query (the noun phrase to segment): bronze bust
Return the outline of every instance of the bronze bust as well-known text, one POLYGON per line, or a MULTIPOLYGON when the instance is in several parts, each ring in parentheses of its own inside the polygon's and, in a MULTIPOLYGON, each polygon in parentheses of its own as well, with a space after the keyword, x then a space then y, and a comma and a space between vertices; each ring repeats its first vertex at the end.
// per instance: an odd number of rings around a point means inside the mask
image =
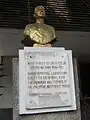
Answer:
POLYGON ((51 25, 44 24, 45 12, 45 10, 43 6, 37 6, 35 9, 34 17, 36 18, 36 22, 35 23, 26 25, 24 32, 24 36, 25 38, 23 42, 23 44, 27 46, 40 47, 51 47, 53 42, 57 41, 56 40, 56 36, 54 27, 50 26, 51 25))

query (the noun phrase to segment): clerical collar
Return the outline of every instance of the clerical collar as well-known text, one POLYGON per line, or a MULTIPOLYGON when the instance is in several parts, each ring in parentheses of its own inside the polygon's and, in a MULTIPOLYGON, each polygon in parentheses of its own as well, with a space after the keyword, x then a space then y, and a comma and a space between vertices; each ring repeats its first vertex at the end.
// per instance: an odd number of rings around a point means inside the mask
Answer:
POLYGON ((44 24, 44 20, 43 22, 41 22, 37 20, 36 23, 39 24, 44 24))

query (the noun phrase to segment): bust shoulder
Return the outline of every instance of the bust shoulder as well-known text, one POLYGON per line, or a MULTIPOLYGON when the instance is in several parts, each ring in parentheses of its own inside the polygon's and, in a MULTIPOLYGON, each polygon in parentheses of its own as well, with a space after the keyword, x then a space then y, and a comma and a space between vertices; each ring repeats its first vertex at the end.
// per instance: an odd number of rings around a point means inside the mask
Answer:
POLYGON ((36 25, 35 24, 35 23, 31 24, 27 24, 25 28, 30 28, 36 25))
MULTIPOLYGON (((35 23, 30 24, 26 25, 25 29, 29 29, 35 27, 36 27, 37 24, 35 23)), ((54 27, 46 24, 43 24, 43 27, 48 28, 46 29, 54 30, 54 27)))

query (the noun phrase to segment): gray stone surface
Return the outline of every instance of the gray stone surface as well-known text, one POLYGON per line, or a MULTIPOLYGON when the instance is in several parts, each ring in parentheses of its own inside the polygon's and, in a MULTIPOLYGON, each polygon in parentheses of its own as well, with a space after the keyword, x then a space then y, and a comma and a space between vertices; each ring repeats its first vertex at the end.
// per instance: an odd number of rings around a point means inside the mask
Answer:
POLYGON ((72 60, 74 61, 74 66, 75 82, 76 94, 77 106, 77 110, 75 111, 61 112, 53 113, 35 114, 37 115, 21 115, 20 117, 19 112, 19 106, 18 102, 19 98, 18 100, 19 96, 19 92, 18 91, 19 85, 18 81, 19 83, 19 59, 17 58, 13 58, 13 120, 81 120, 81 115, 80 104, 79 89, 78 80, 77 65, 76 59, 72 60))

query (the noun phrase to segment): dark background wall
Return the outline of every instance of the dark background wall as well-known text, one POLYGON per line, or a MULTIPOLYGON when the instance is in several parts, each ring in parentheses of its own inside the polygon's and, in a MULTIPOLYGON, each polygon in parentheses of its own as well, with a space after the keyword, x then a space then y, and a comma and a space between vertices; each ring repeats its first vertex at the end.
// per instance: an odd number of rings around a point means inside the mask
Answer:
POLYGON ((44 6, 46 10, 46 14, 47 16, 45 22, 46 20, 46 23, 54 26, 56 30, 77 31, 90 31, 90 1, 88 0, 54 0, 20 0, 0 0, 0 27, 11 28, 17 28, 22 29, 24 28, 26 24, 34 22, 33 16, 34 10, 34 8, 38 5, 42 5, 44 6))
POLYGON ((13 109, 7 108, 9 109, 0 109, 0 120, 13 120, 13 109))

